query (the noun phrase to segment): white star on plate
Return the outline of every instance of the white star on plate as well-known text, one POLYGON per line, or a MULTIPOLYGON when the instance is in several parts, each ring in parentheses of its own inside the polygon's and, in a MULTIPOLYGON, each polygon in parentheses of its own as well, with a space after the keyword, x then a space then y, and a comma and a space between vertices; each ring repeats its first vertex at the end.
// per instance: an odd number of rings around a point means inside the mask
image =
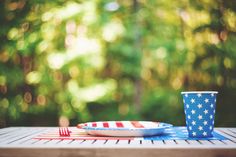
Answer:
POLYGON ((195 136, 196 136, 196 132, 192 132, 192 135, 195 136))
POLYGON ((201 93, 198 93, 197 96, 200 97, 202 96, 201 93))
POLYGON ((207 136, 207 132, 203 132, 203 136, 207 136))
POLYGON ((189 108, 189 105, 187 103, 186 108, 189 108))
POLYGON ((214 101, 216 102, 216 98, 214 101))
POLYGON ((213 115, 210 115, 210 119, 214 118, 213 117, 213 115))
POLYGON ((199 120, 202 119, 202 115, 199 115, 198 118, 199 120))
POLYGON ((209 101, 210 100, 206 98, 204 101, 206 102, 204 103, 208 103, 209 101))
POLYGON ((198 127, 199 131, 203 130, 203 128, 204 127, 200 126, 198 127))
POLYGON ((196 125, 196 121, 192 121, 192 125, 196 125))
POLYGON ((206 121, 204 121, 203 124, 206 125, 209 123, 206 121))
POLYGON ((195 99, 191 99, 191 103, 195 103, 195 99))
POLYGON ((191 110, 191 113, 194 114, 195 114, 195 110, 191 110))
POLYGON ((214 94, 212 92, 211 96, 214 97, 214 94))
POLYGON ((215 106, 212 104, 209 106, 212 108, 215 106))
POLYGON ((188 94, 185 94, 185 97, 188 97, 188 94))
POLYGON ((212 130, 212 126, 209 126, 209 129, 212 130))
POLYGON ((215 109, 213 112, 215 113, 215 109))
POLYGON ((191 116, 189 115, 186 117, 189 119, 191 119, 191 116))
POLYGON ((202 104, 198 104, 197 106, 199 109, 202 108, 202 104))
POLYGON ((205 109, 204 112, 206 115, 208 112, 208 110, 205 109))
POLYGON ((192 130, 192 128, 193 127, 189 126, 189 130, 192 130))

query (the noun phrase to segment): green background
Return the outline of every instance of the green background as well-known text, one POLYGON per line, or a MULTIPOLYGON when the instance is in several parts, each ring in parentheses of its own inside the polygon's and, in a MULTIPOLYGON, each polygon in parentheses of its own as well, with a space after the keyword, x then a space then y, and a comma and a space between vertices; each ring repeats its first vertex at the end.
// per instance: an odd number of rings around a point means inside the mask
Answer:
POLYGON ((72 126, 82 122, 105 120, 150 120, 166 122, 175 125, 185 125, 182 98, 180 92, 192 90, 214 90, 218 91, 216 114, 216 126, 236 126, 236 11, 236 4, 234 0, 180 0, 176 1, 166 0, 119 0, 115 1, 89 0, 55 0, 51 1, 41 0, 2 0, 0 4, 0 127, 13 126, 47 126, 68 125, 72 126))

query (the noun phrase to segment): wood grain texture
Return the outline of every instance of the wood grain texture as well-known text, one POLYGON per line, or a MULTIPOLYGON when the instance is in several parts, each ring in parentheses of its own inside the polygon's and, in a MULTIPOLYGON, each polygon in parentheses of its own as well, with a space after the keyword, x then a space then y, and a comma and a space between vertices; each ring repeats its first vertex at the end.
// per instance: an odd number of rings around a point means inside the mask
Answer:
POLYGON ((156 156, 165 157, 197 157, 201 156, 208 157, 235 157, 236 155, 236 149, 167 149, 163 148, 147 149, 141 149, 143 148, 135 149, 136 148, 131 149, 127 148, 127 149, 123 148, 109 149, 100 148, 92 149, 86 148, 88 149, 57 149, 59 148, 51 149, 44 148, 42 149, 38 148, 24 149, 9 149, 5 148, 7 149, 0 149, 0 157, 42 157, 46 156, 55 157, 120 157, 124 156, 135 157, 152 157, 156 156))
POLYGON ((39 128, 27 127, 14 127, 10 128, 0 129, 0 157, 42 157, 46 156, 55 157, 109 157, 107 156, 116 157, 128 156, 133 157, 147 157, 158 156, 163 157, 167 156, 168 157, 216 157, 236 157, 236 143, 235 128, 216 128, 215 130, 219 133, 227 137, 227 140, 168 140, 156 141, 139 139, 137 140, 44 140, 34 139, 32 138, 45 132, 57 129, 56 127, 39 128))

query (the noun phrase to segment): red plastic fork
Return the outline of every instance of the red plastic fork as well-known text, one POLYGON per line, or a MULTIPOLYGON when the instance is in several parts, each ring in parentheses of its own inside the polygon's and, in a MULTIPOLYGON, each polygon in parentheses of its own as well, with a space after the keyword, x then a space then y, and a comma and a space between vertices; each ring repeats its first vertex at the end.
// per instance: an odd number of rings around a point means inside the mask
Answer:
POLYGON ((66 127, 59 127, 59 135, 62 136, 66 136, 66 137, 70 136, 71 131, 68 131, 70 130, 66 127))

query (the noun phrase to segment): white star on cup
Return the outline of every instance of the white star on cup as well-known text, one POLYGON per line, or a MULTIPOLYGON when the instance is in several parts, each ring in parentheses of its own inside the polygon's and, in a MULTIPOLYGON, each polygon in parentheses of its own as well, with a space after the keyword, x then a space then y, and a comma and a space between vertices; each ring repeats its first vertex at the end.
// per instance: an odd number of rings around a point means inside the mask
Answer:
POLYGON ((212 108, 215 106, 212 104, 209 106, 212 108))
POLYGON ((196 132, 192 132, 192 135, 195 136, 196 136, 196 132))
POLYGON ((195 110, 191 110, 191 113, 194 114, 195 114, 195 110))
POLYGON ((205 109, 204 112, 206 115, 208 112, 208 110, 205 109))
POLYGON ((202 96, 201 93, 198 93, 197 96, 200 97, 202 96))
POLYGON ((195 103, 195 99, 191 99, 191 103, 195 103))
POLYGON ((196 121, 192 121, 192 125, 196 125, 196 121))
POLYGON ((207 136, 207 132, 203 132, 203 136, 207 136))
POLYGON ((206 121, 204 121, 203 124, 206 125, 209 123, 206 121))
POLYGON ((204 127, 200 126, 198 127, 199 131, 203 130, 203 128, 204 127))
POLYGON ((199 115, 198 118, 199 120, 202 119, 202 115, 199 115))
POLYGON ((207 103, 209 102, 209 99, 206 99, 204 100, 206 104, 207 103))
POLYGON ((189 115, 186 117, 189 119, 191 119, 191 116, 189 115))
POLYGON ((202 104, 198 104, 197 106, 199 109, 202 108, 202 104))

